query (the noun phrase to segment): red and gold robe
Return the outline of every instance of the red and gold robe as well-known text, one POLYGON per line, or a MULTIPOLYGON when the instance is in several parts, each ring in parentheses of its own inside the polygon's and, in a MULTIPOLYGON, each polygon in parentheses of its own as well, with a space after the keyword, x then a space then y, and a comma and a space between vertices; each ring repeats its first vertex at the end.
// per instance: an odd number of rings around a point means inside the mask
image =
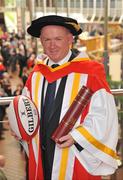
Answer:
MULTIPOLYGON (((56 146, 55 150, 52 173, 52 180, 92 180, 101 179, 97 176, 108 175, 114 173, 117 168, 117 163, 116 146, 118 138, 118 126, 117 111, 115 106, 114 99, 107 84, 103 65, 97 62, 92 61, 88 58, 83 58, 80 53, 77 57, 70 62, 68 62, 54 69, 46 65, 46 61, 39 61, 30 75, 22 93, 30 97, 34 101, 38 108, 40 113, 41 105, 41 96, 44 76, 48 82, 52 82, 65 76, 68 75, 65 88, 61 110, 60 118, 59 123, 67 111, 73 100, 82 86, 84 85, 90 88, 94 93, 88 105, 84 111, 78 119, 74 127, 70 133, 74 140, 84 148, 81 152, 73 144, 70 148, 60 149, 56 146)), ((41 162, 39 155, 39 134, 32 140, 32 150, 34 154, 34 164, 36 168, 35 174, 36 174, 40 171, 39 166, 41 162)), ((38 180, 42 180, 41 175, 39 178, 35 176, 34 179, 38 180)))

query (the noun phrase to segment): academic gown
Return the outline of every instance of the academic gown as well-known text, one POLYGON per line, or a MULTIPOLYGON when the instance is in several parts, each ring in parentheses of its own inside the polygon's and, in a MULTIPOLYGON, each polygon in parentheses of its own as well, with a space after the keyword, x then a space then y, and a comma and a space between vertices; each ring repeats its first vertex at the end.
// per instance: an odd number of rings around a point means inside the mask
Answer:
MULTIPOLYGON (((56 105, 51 117, 48 123, 47 129, 48 137, 50 138, 52 133, 58 125, 67 111, 81 87, 84 85, 88 87, 93 91, 93 95, 90 101, 78 119, 71 132, 70 133, 74 140, 78 143, 81 148, 80 149, 73 144, 71 147, 62 149, 58 148, 50 139, 48 146, 48 153, 52 155, 51 161, 52 169, 51 176, 51 180, 93 180, 97 180, 101 178, 100 176, 105 175, 113 174, 117 168, 117 160, 116 147, 118 139, 118 123, 117 112, 113 96, 110 91, 109 87, 107 83, 103 65, 95 61, 92 61, 88 58, 83 58, 81 52, 73 60, 62 65, 54 69, 46 65, 47 59, 43 61, 39 60, 33 71, 30 75, 28 79, 25 87, 23 91, 23 94, 30 97, 35 103, 39 111, 40 119, 41 117, 41 110, 43 105, 41 100, 42 96, 42 91, 45 77, 48 82, 52 82, 58 79, 65 79, 62 87, 61 84, 61 89, 64 87, 64 90, 60 90, 56 98, 56 105), (55 120, 59 118, 59 122, 55 120), (53 149, 53 153, 51 152, 53 149)), ((31 146, 31 157, 30 155, 31 163, 31 174, 32 180, 43 180, 42 158, 41 147, 42 140, 40 136, 40 129, 42 129, 41 124, 40 125, 39 130, 35 138, 32 139, 31 146)), ((26 146, 26 141, 24 146, 28 153, 28 146, 26 146)))

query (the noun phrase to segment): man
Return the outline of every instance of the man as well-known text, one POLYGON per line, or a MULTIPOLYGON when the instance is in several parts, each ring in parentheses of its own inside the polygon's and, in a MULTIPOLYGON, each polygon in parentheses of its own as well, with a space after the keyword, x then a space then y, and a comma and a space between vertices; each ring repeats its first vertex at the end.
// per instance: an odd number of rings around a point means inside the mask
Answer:
POLYGON ((117 163, 116 161, 117 157, 115 152, 118 136, 118 128, 117 114, 113 97, 106 82, 104 69, 102 64, 90 60, 86 54, 72 51, 71 46, 73 42, 73 36, 78 36, 82 31, 77 21, 71 18, 53 15, 52 15, 39 18, 33 21, 30 27, 28 27, 27 32, 32 36, 40 39, 44 52, 43 61, 38 56, 37 64, 27 80, 23 93, 28 96, 34 101, 38 108, 40 116, 40 127, 39 132, 36 137, 32 141, 32 146, 31 153, 33 156, 30 163, 31 174, 32 179, 37 179, 42 180, 44 175, 45 180, 97 180, 101 179, 101 175, 108 175, 113 173, 117 168, 117 163), (57 144, 50 138, 67 111, 78 92, 83 85, 89 87, 94 92, 90 101, 77 121, 71 132, 60 138, 61 143, 57 144), (50 86, 54 84, 56 81, 56 87, 54 101, 50 103, 52 91, 47 95, 47 92, 50 86), (42 171, 41 164, 42 163, 43 170, 42 171))

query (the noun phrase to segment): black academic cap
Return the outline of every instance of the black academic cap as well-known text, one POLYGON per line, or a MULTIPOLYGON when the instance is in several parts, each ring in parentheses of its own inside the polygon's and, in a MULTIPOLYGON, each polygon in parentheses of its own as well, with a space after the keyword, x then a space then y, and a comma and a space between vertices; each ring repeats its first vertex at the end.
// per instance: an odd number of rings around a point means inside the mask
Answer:
POLYGON ((27 32, 32 36, 36 37, 40 37, 41 30, 44 26, 51 25, 57 25, 62 26, 68 29, 69 29, 69 30, 73 35, 74 36, 78 35, 82 33, 82 30, 80 26, 76 20, 72 18, 68 17, 64 17, 56 15, 47 15, 49 16, 44 16, 32 21, 31 25, 27 28, 27 32))

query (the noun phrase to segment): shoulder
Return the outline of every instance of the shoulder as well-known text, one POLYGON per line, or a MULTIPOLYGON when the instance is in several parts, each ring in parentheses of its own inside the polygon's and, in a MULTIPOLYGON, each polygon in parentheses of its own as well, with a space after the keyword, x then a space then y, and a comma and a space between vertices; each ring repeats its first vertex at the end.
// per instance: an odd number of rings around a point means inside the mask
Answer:
POLYGON ((91 62, 90 60, 90 66, 92 69, 93 74, 94 73, 98 73, 98 75, 102 75, 101 74, 105 75, 105 71, 104 66, 102 63, 92 60, 91 62))
POLYGON ((92 60, 89 59, 89 60, 82 61, 78 62, 78 66, 77 64, 79 71, 83 72, 81 73, 86 73, 90 75, 97 76, 104 76, 102 77, 106 76, 104 66, 102 63, 92 60))

